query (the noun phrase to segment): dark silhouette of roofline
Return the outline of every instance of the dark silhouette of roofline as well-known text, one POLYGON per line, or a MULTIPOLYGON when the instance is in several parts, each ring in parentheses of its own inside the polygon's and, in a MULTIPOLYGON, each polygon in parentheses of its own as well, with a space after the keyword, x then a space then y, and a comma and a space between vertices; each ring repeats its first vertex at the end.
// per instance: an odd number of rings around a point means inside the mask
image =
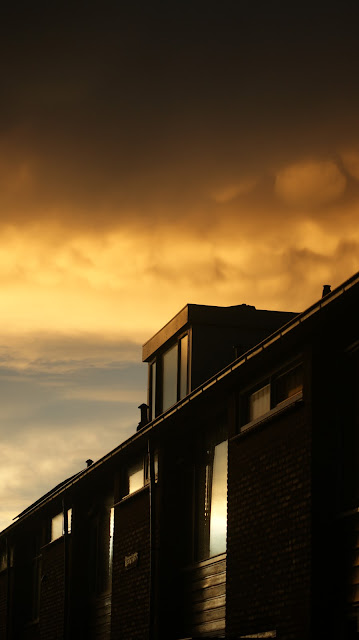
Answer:
POLYGON ((15 522, 1 532, 3 533, 13 528, 21 521, 39 509, 53 498, 60 495, 68 488, 74 485, 81 478, 94 471, 134 442, 150 432, 158 425, 177 412, 184 406, 202 394, 208 389, 242 366, 247 362, 275 344, 292 331, 301 326, 316 314, 329 305, 356 285, 359 286, 359 271, 334 290, 302 312, 297 315, 290 321, 264 339, 264 340, 253 347, 191 392, 183 399, 150 422, 140 430, 136 432, 117 447, 88 467, 58 485, 18 515, 15 522))

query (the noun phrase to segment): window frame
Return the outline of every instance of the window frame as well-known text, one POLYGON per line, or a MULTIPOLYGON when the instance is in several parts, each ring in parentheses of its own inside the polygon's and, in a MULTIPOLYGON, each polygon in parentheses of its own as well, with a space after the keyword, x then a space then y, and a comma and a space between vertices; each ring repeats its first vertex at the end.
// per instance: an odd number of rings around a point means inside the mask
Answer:
POLYGON ((241 392, 239 400, 239 432, 243 432, 255 424, 264 420, 275 413, 292 404, 303 397, 304 379, 304 366, 303 359, 296 359, 277 369, 268 376, 264 377, 255 385, 248 387, 241 392), (250 420, 250 400, 252 395, 269 385, 270 387, 270 406, 268 410, 250 420), (301 370, 301 388, 281 400, 278 400, 278 382, 296 370, 301 370))
POLYGON ((70 535, 72 530, 72 519, 73 515, 72 510, 72 506, 67 509, 67 530, 65 533, 65 522, 64 511, 62 510, 56 513, 50 518, 49 527, 49 542, 51 543, 63 538, 66 535, 70 535), (53 538, 53 520, 62 517, 62 533, 53 538))
POLYGON ((148 387, 148 400, 150 420, 154 420, 159 415, 170 409, 175 404, 189 393, 190 387, 190 332, 187 330, 180 334, 157 353, 156 357, 149 362, 148 387), (164 374, 164 357, 169 351, 176 347, 177 352, 176 355, 176 379, 175 402, 164 409, 163 398, 164 374), (183 339, 187 342, 185 350, 186 354, 185 361, 186 376, 185 385, 185 389, 183 389, 183 339))
MULTIPOLYGON (((127 498, 138 493, 149 486, 150 482, 150 472, 149 455, 145 454, 144 456, 133 460, 126 468, 125 473, 123 498, 127 498), (134 490, 130 492, 130 478, 129 474, 130 470, 141 465, 142 471, 142 482, 141 486, 134 490)), ((153 452, 154 457, 155 483, 158 484, 159 472, 159 453, 157 449, 153 452)))
POLYGON ((197 564, 217 557, 227 553, 228 518, 228 434, 227 429, 223 423, 222 427, 205 435, 205 437, 199 445, 197 449, 199 454, 197 459, 194 464, 193 518, 193 539, 192 550, 193 562, 197 564), (213 495, 213 476, 215 461, 215 451, 217 446, 227 443, 226 456, 227 454, 226 469, 226 526, 225 530, 226 542, 225 549, 211 555, 211 528, 212 522, 211 518, 213 495))

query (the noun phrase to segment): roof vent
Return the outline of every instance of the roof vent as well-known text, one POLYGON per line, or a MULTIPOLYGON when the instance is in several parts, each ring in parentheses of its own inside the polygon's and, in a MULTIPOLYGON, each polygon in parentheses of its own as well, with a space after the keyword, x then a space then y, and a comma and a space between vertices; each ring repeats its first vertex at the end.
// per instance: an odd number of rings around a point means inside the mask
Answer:
POLYGON ((322 298, 331 293, 331 285, 325 284, 323 287, 322 298))
POLYGON ((93 460, 91 459, 87 459, 86 462, 87 468, 91 466, 93 464, 93 460))
POLYGON ((140 410, 141 414, 141 418, 139 423, 137 427, 137 431, 138 430, 145 426, 149 421, 149 408, 147 404, 143 403, 138 407, 140 410))

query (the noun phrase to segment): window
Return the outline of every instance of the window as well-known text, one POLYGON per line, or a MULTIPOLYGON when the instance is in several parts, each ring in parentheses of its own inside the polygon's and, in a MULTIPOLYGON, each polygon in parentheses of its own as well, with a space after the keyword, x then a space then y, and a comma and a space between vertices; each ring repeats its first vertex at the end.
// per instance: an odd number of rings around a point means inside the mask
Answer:
POLYGON ((2 547, 0 550, 0 572, 6 569, 7 569, 7 558, 6 547, 2 547))
MULTIPOLYGON (((51 542, 63 536, 65 532, 64 525, 64 516, 62 511, 55 516, 51 520, 51 539, 50 537, 51 542)), ((67 525, 67 533, 69 534, 71 533, 72 517, 72 509, 70 508, 67 512, 67 518, 68 522, 67 525)))
MULTIPOLYGON (((150 476, 149 461, 148 456, 144 456, 146 457, 140 460, 128 468, 127 475, 127 486, 126 491, 128 496, 129 495, 137 491, 148 484, 149 484, 150 480, 150 476)), ((158 480, 158 453, 159 452, 155 451, 154 456, 154 460, 155 482, 159 481, 158 480)))
POLYGON ((197 543, 195 553, 197 560, 202 560, 226 552, 227 520, 227 463, 228 441, 224 440, 208 447, 204 460, 197 469, 196 506, 197 521, 196 526, 197 543))
POLYGON ((149 365, 149 397, 150 415, 153 420, 161 411, 165 411, 175 404, 179 400, 183 399, 188 394, 188 349, 189 343, 188 334, 185 334, 167 350, 163 353, 161 357, 149 365))
POLYGON ((266 414, 266 413, 302 392, 303 386, 303 369, 301 364, 294 366, 290 369, 269 378, 269 381, 263 386, 250 393, 246 405, 245 414, 242 421, 244 428, 249 423, 266 414))
POLYGON ((162 401, 162 406, 163 412, 177 402, 177 378, 178 356, 178 345, 176 344, 163 354, 163 365, 162 370, 163 374, 162 401))
POLYGON ((149 382, 150 396, 149 404, 150 410, 150 419, 154 419, 155 415, 156 397, 156 362, 152 362, 150 366, 150 378, 149 382))
POLYGON ((107 592, 111 589, 112 566, 113 558, 113 544, 114 522, 114 508, 109 505, 113 503, 113 499, 108 500, 97 509, 90 521, 90 557, 89 555, 90 564, 89 568, 90 574, 90 586, 93 594, 98 595, 107 592))
POLYGON ((268 384, 251 394, 249 400, 249 416, 250 422, 270 410, 270 385, 268 384))

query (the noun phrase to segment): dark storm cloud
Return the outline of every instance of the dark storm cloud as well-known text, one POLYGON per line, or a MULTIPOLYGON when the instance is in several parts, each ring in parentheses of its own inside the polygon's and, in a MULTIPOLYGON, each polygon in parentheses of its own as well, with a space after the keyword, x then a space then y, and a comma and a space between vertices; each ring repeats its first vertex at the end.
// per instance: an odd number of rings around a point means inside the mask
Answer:
POLYGON ((213 185, 226 183, 313 155, 325 158, 339 148, 359 141, 357 114, 359 97, 354 71, 359 47, 356 30, 356 3, 333 4, 323 12, 298 3, 230 3, 202 8, 178 3, 156 8, 137 2, 112 4, 80 11, 36 6, 23 10, 3 21, 1 71, 4 98, 1 102, 1 140, 0 163, 4 177, 0 205, 3 218, 63 217, 84 226, 113 224, 122 219, 187 217, 204 207, 213 218, 218 214, 202 196, 213 185))

